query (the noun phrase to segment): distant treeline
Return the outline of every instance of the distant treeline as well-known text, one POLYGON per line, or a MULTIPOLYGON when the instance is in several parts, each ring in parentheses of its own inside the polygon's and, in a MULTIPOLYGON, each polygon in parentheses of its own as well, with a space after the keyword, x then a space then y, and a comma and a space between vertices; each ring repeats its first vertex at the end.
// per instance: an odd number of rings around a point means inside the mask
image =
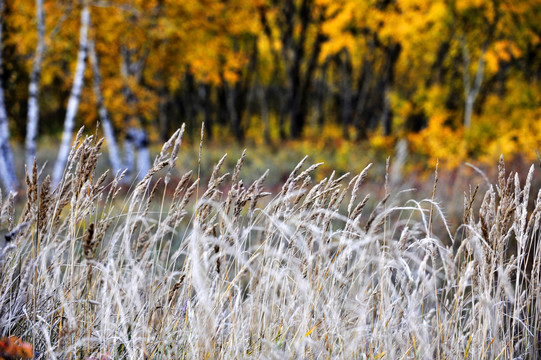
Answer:
MULTIPOLYGON (((63 133, 55 175, 59 180, 75 128, 101 122, 115 168, 135 169, 134 152, 146 158, 148 142, 166 138, 184 122, 189 136, 196 136, 201 122, 205 121, 208 138, 218 131, 242 141, 248 136, 260 136, 267 142, 302 137, 307 127, 341 126, 343 138, 360 141, 374 134, 400 136, 429 131, 428 135, 411 138, 428 153, 441 147, 437 144, 427 145, 426 136, 446 132, 465 134, 486 144, 483 136, 499 137, 493 125, 513 138, 520 138, 519 127, 535 145, 540 141, 530 135, 540 117, 541 94, 538 83, 541 72, 541 3, 536 0, 438 0, 370 1, 348 0, 165 0, 97 1, 1 0, 1 51, 0 135, 1 161, 10 167, 8 139, 25 140, 28 164, 36 154, 36 139, 40 133, 63 133)), ((139 161, 139 173, 145 173, 149 163, 139 161)), ((466 152, 478 151, 470 138, 466 152)))

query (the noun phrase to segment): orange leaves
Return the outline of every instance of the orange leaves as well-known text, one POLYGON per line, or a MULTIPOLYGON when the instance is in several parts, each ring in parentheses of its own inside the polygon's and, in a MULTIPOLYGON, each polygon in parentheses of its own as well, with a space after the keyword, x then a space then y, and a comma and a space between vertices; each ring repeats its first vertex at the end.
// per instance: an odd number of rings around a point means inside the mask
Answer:
POLYGON ((486 5, 487 2, 484 0, 458 0, 455 5, 458 11, 464 11, 471 8, 480 8, 486 5))
POLYGON ((34 357, 33 352, 32 345, 28 343, 22 341, 18 338, 14 336, 0 338, 0 360, 25 359, 30 359, 34 357))
POLYGON ((486 56, 487 68, 493 73, 497 72, 499 68, 501 62, 508 62, 512 60, 512 58, 517 58, 521 56, 522 52, 515 42, 506 40, 502 40, 494 43, 493 48, 486 52, 486 56))
POLYGON ((444 114, 439 114, 431 117, 428 123, 428 127, 417 133, 413 133, 409 135, 409 139, 413 147, 418 153, 427 155, 430 159, 429 163, 435 163, 437 159, 442 163, 450 168, 454 168, 461 164, 466 157, 466 151, 467 151, 462 129, 454 130, 446 124, 447 116, 444 114))
POLYGON ((529 161, 536 161, 537 157, 535 150, 541 148, 541 107, 528 105, 541 103, 541 92, 536 85, 531 85, 523 80, 511 79, 507 81, 507 92, 505 98, 494 94, 488 95, 483 108, 483 112, 475 114, 470 129, 464 129, 457 120, 461 117, 461 112, 455 113, 443 110, 444 106, 438 98, 445 94, 438 89, 432 89, 428 91, 423 102, 435 106, 424 106, 424 113, 428 118, 428 126, 416 134, 411 132, 408 136, 413 152, 425 156, 432 163, 439 159, 440 164, 452 169, 467 161, 475 159, 487 164, 493 163, 502 155, 506 158, 512 158, 518 154, 529 161))

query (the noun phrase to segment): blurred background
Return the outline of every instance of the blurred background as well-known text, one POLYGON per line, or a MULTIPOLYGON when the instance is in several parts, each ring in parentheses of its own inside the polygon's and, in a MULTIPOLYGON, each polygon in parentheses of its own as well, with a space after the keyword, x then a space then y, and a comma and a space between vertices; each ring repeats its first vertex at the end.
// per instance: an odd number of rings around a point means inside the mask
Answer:
POLYGON ((305 153, 326 162, 321 176, 334 169, 340 172, 361 170, 369 161, 378 163, 383 175, 386 157, 399 158, 400 166, 424 181, 439 159, 440 168, 451 172, 450 185, 466 161, 494 168, 500 154, 519 165, 537 160, 541 138, 541 3, 537 0, 250 0, 141 0, 123 1, 1 0, 1 33, 0 170, 4 168, 3 185, 16 189, 22 176, 22 162, 30 163, 37 154, 39 164, 48 161, 58 181, 71 142, 80 126, 106 137, 104 148, 112 170, 127 168, 133 174, 144 174, 150 165, 150 157, 182 123, 186 123, 184 164, 188 167, 196 162, 201 126, 205 122, 205 151, 209 154, 232 152, 232 162, 245 146, 256 177, 267 168, 271 168, 271 181, 278 185, 305 153))

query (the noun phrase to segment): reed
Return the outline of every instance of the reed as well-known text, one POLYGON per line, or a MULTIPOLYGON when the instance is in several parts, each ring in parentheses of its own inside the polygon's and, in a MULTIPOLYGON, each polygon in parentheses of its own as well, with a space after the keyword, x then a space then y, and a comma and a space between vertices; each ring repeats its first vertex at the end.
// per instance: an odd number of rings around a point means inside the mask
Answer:
POLYGON ((382 198, 373 201, 362 189, 371 165, 355 176, 334 174, 316 183, 312 177, 320 164, 306 165, 306 158, 299 162, 274 198, 264 187, 267 171, 251 185, 242 181, 242 165, 249 154, 243 153, 230 175, 221 171, 225 156, 217 163, 205 187, 191 170, 181 175, 174 169, 181 145, 182 128, 164 146, 148 174, 122 197, 122 174, 98 176, 95 171, 102 141, 78 134, 60 185, 53 190, 49 176, 43 178, 35 166, 28 184, 27 201, 19 221, 14 220, 14 193, 3 197, 0 225, 7 230, 0 256, 0 336, 14 335, 33 344, 36 359, 318 358, 452 359, 456 358, 533 359, 540 356, 539 329, 541 248, 537 247, 541 216, 541 192, 530 202, 533 166, 522 184, 517 173, 508 174, 501 159, 498 180, 486 190, 480 208, 474 206, 478 188, 465 193, 464 220, 457 233, 434 231, 433 222, 440 222, 437 228, 448 229, 437 195, 437 180, 428 200, 405 199, 404 193, 391 191, 386 182, 382 198))

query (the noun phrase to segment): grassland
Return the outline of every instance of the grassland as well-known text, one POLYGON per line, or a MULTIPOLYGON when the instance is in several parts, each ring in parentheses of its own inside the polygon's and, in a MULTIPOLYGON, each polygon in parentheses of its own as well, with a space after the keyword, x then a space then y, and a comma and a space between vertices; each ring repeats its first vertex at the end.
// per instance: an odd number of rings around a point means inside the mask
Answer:
POLYGON ((179 359, 203 358, 480 359, 536 358, 541 355, 539 347, 540 273, 541 250, 537 246, 541 216, 541 193, 533 195, 534 167, 525 174, 507 173, 502 159, 494 185, 465 189, 463 222, 451 228, 445 219, 445 206, 437 201, 438 177, 426 199, 415 199, 415 193, 395 190, 391 173, 383 178, 374 200, 362 185, 371 170, 369 165, 356 174, 333 175, 317 179, 318 164, 299 163, 278 189, 268 192, 264 184, 269 173, 243 183, 242 168, 246 158, 244 153, 228 173, 222 170, 225 158, 216 164, 205 185, 198 169, 174 177, 182 135, 179 131, 164 146, 146 177, 133 187, 122 179, 123 175, 96 172, 102 143, 91 137, 76 139, 62 183, 56 188, 36 169, 27 180, 27 202, 18 216, 13 194, 3 196, 0 221, 5 230, 0 256, 0 336, 15 335, 33 344, 37 359, 179 359))

